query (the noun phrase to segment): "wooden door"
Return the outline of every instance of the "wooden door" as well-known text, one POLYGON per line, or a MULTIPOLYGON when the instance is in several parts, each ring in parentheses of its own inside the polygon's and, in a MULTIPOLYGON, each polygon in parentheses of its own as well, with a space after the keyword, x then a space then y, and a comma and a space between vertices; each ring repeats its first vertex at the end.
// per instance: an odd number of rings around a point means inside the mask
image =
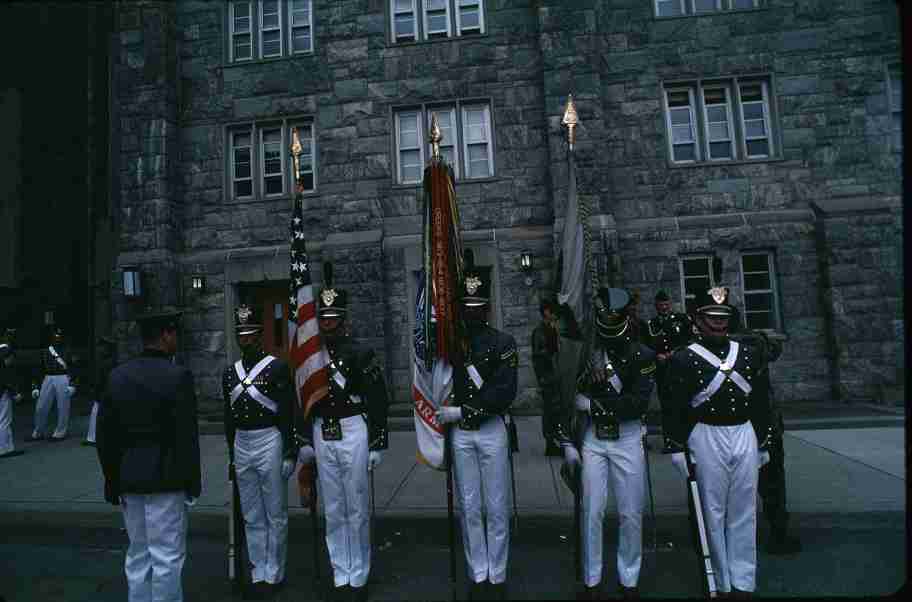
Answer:
POLYGON ((266 286, 258 287, 255 294, 255 301, 260 309, 264 327, 263 334, 263 347, 266 353, 288 360, 288 311, 289 290, 287 282, 275 282, 266 286))

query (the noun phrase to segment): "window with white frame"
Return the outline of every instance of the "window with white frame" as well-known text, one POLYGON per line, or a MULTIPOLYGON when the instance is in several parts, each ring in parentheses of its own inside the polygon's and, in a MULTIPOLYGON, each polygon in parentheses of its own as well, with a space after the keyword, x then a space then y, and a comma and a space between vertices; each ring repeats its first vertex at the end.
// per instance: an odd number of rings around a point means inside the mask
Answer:
POLYGON ((421 181, 424 167, 431 153, 428 137, 432 116, 436 113, 442 136, 440 147, 441 153, 452 168, 456 179, 476 179, 494 176, 492 121, 489 103, 473 102, 442 105, 426 105, 421 107, 398 110, 394 113, 396 156, 396 182, 402 184, 413 184, 421 181))
POLYGON ((668 84, 664 93, 666 129, 670 161, 676 165, 700 162, 774 158, 777 154, 774 142, 769 82, 765 79, 734 79, 720 81, 668 84))
POLYGON ((228 0, 229 62, 238 62, 279 57, 313 52, 313 23, 312 0, 228 0))
POLYGON ((285 120, 258 124, 249 124, 233 126, 228 130, 230 195, 233 199, 271 198, 289 195, 294 189, 293 161, 288 151, 292 137, 291 129, 296 127, 302 147, 302 153, 299 158, 301 182, 305 192, 315 191, 314 129, 312 122, 300 120, 285 120))
POLYGON ((760 8, 762 0, 654 0, 654 5, 656 17, 671 17, 675 16, 708 14, 726 11, 755 9, 760 8))
POLYGON ((773 256, 768 252, 747 252, 742 254, 741 259, 742 288, 744 299, 744 314, 745 326, 750 329, 779 329, 780 324, 773 256))
POLYGON ((902 66, 898 64, 888 66, 887 90, 888 94, 888 102, 891 120, 891 132, 893 151, 902 151, 903 147, 902 118, 902 66))
POLYGON ((396 43, 471 35, 484 33, 484 9, 482 0, 389 0, 390 29, 392 42, 396 43))
POLYGON ((712 275, 712 255, 693 255, 680 258, 681 291, 685 306, 685 310, 688 314, 693 313, 696 294, 707 291, 714 285, 712 275))

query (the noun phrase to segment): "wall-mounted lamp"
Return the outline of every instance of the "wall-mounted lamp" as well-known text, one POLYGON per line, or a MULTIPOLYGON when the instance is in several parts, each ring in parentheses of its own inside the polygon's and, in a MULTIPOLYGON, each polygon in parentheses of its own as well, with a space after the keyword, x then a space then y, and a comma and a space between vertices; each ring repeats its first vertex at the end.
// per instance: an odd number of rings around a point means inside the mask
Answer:
POLYGON ((44 314, 44 324, 48 326, 55 324, 54 311, 52 310, 47 310, 44 314))
POLYGON ((192 275, 191 278, 191 289, 193 293, 198 294, 204 292, 205 288, 205 277, 201 275, 192 275))
POLYGON ((142 294, 141 281, 141 276, 138 267, 134 266, 128 266, 123 268, 123 284, 124 296, 130 299, 136 299, 140 298, 142 294))
POLYGON ((532 279, 531 275, 533 267, 533 257, 531 253, 527 251, 523 251, 520 256, 520 266, 522 271, 526 274, 525 283, 528 287, 532 285, 532 279))

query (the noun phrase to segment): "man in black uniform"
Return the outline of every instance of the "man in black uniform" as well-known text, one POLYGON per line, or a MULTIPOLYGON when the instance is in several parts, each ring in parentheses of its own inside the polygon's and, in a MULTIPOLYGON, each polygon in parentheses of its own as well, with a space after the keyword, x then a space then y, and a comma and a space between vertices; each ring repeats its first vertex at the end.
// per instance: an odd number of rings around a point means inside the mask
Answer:
POLYGON ((560 409, 559 376, 557 366, 559 331, 557 302, 553 295, 547 295, 540 301, 540 312, 543 320, 533 331, 531 339, 533 368, 535 372, 542 398, 542 434, 546 443, 545 456, 561 456, 560 449, 553 437, 554 425, 560 409))
POLYGON ((180 311, 148 314, 138 319, 145 349, 140 355, 113 369, 99 411, 97 441, 97 451, 105 479, 105 500, 115 505, 121 505, 130 542, 126 555, 125 570, 131 602, 158 601, 179 602, 183 600, 181 574, 186 555, 187 508, 195 503, 201 492, 201 471, 196 397, 193 377, 190 370, 172 363, 178 344, 180 311))
POLYGON ((749 597, 756 587, 756 502, 759 468, 769 460, 768 448, 771 437, 769 404, 754 393, 758 373, 763 370, 767 361, 763 350, 751 342, 734 340, 728 333, 728 323, 734 309, 727 302, 727 291, 718 285, 695 298, 695 321, 699 334, 693 343, 679 349, 673 354, 668 376, 672 395, 663 428, 666 438, 666 449, 672 450, 672 462, 686 478, 685 448, 689 452, 695 465, 711 555, 719 591, 738 597, 749 597))
POLYGON ((21 455, 24 451, 15 449, 12 427, 12 422, 14 410, 13 406, 15 397, 17 395, 16 386, 17 382, 15 360, 15 344, 16 328, 6 328, 0 341, 0 458, 7 458, 21 455))
POLYGON ((71 377, 73 364, 73 359, 66 341, 65 333, 62 328, 54 328, 50 346, 42 351, 42 370, 44 374, 40 390, 32 391, 33 398, 37 399, 33 432, 25 441, 35 441, 47 438, 52 442, 62 441, 66 438, 68 430, 71 399, 75 391, 71 377), (57 427, 51 436, 47 437, 45 430, 51 408, 55 402, 57 409, 57 427))
POLYGON ((490 274, 475 268, 471 251, 466 251, 464 292, 461 298, 461 317, 465 326, 463 367, 454 376, 453 404, 439 408, 436 417, 441 424, 456 423, 450 435, 454 482, 458 503, 464 550, 470 583, 470 600, 505 600, 510 535, 511 477, 509 432, 504 417, 516 397, 518 356, 514 337, 488 326, 490 274))
POLYGON ((226 368, 223 376, 224 421, 229 453, 229 477, 237 480, 249 559, 252 566, 251 586, 244 596, 253 599, 269 598, 284 581, 288 530, 287 481, 294 469, 298 452, 294 430, 295 395, 287 362, 266 353, 262 348, 262 325, 257 309, 242 303, 235 309, 235 327, 242 358, 226 368))
POLYGON ((609 482, 616 499, 620 523, 617 562, 620 592, 626 600, 638 598, 638 581, 642 558, 642 511, 644 506, 646 462, 642 442, 644 416, 654 384, 655 353, 638 340, 631 324, 632 318, 627 312, 629 296, 623 289, 603 287, 598 291, 595 319, 596 334, 594 348, 583 350, 588 361, 579 375, 574 408, 564 414, 558 431, 565 459, 566 469, 571 475, 582 465, 582 502, 581 531, 584 591, 581 599, 601 599, 603 527, 608 498, 609 482))
POLYGON ((661 411, 664 412, 669 394, 667 377, 669 364, 673 351, 677 348, 688 343, 692 336, 692 324, 687 314, 672 312, 672 301, 670 295, 664 290, 659 290, 655 297, 656 316, 647 322, 643 339, 646 345, 653 349, 656 354, 656 388, 661 411))
POLYGON ((343 599, 366 600, 368 579, 371 565, 369 473, 381 463, 383 450, 388 448, 387 412, 388 400, 382 371, 372 351, 360 351, 345 330, 344 323, 347 312, 347 291, 333 286, 332 265, 327 262, 324 266, 323 288, 319 294, 317 314, 321 337, 330 357, 329 371, 330 383, 329 395, 317 402, 305 420, 299 420, 297 431, 302 443, 299 458, 304 464, 316 460, 319 486, 323 497, 326 525, 326 542, 332 567, 336 598, 343 599))
POLYGON ((86 437, 81 444, 87 446, 95 446, 96 442, 97 422, 97 416, 101 400, 111 372, 115 365, 116 342, 111 336, 101 336, 99 340, 94 383, 93 388, 93 402, 86 437))

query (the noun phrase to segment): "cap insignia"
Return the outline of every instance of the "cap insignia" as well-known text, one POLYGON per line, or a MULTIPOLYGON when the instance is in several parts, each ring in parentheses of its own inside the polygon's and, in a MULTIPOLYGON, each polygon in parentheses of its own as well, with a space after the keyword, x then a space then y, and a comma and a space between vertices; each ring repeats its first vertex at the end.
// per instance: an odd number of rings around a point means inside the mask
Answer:
POLYGON ((713 299, 717 304, 721 304, 725 301, 727 294, 725 287, 713 287, 707 292, 713 299))
POLYGON ((476 276, 471 276, 466 279, 465 283, 467 292, 471 295, 474 295, 482 283, 480 279, 476 276))
POLYGON ((321 293, 321 298, 325 306, 331 306, 338 295, 335 290, 330 288, 331 289, 324 289, 321 293))
POLYGON ((251 308, 246 305, 240 305, 237 310, 237 316, 240 324, 246 324, 253 313, 251 308))

